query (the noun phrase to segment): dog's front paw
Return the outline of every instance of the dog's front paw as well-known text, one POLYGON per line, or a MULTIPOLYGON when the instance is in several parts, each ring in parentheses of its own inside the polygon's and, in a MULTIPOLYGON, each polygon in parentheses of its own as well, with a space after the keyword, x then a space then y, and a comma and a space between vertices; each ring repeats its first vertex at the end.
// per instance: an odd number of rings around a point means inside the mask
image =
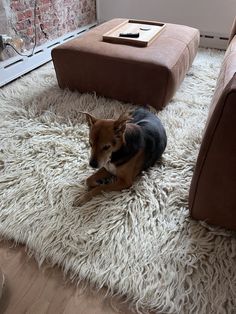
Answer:
POLYGON ((88 178, 86 181, 86 185, 89 191, 90 190, 94 188, 100 184, 98 182, 93 180, 94 179, 88 178))
POLYGON ((88 193, 86 193, 82 195, 76 197, 73 203, 73 207, 76 207, 81 206, 88 202, 90 199, 91 201, 91 195, 88 193))

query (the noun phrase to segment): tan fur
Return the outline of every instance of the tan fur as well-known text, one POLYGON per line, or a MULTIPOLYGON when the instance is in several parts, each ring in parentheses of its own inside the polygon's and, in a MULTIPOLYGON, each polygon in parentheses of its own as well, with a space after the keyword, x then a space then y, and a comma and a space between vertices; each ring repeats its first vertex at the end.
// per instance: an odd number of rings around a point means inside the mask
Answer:
POLYGON ((122 113, 117 120, 111 119, 98 119, 85 112, 87 120, 90 129, 89 138, 91 149, 91 153, 90 162, 94 160, 97 162, 97 167, 101 168, 86 180, 89 191, 75 199, 74 204, 76 206, 84 204, 93 197, 101 193, 101 192, 118 191, 132 186, 134 180, 139 173, 142 167, 144 155, 143 151, 141 150, 132 158, 127 162, 119 166, 109 164, 112 153, 118 150, 125 142, 124 136, 126 128, 126 123, 131 119, 128 113, 122 113), (108 179, 111 181, 107 184, 99 184, 97 180, 103 180, 108 179))

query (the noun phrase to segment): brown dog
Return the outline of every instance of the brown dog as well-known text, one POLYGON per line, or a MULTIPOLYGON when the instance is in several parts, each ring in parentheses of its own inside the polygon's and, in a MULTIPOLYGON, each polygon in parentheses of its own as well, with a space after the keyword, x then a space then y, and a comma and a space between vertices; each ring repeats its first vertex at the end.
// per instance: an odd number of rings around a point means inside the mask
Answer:
POLYGON ((132 116, 127 113, 122 113, 117 120, 113 119, 98 119, 87 113, 85 113, 90 130, 89 139, 91 150, 90 166, 94 168, 100 169, 86 180, 89 191, 75 199, 74 206, 81 205, 102 192, 116 191, 128 188, 132 185, 135 178, 142 171, 153 165, 161 156, 165 149, 167 141, 166 132, 159 118, 146 109, 140 108, 132 112, 132 116))

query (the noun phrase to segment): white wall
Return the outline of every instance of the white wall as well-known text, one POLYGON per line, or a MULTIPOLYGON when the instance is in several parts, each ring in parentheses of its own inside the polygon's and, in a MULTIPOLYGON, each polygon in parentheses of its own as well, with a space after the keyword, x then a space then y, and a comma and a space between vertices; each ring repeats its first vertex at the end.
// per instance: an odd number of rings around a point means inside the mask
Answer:
POLYGON ((154 20, 189 25, 198 28, 203 33, 216 34, 223 37, 227 37, 229 33, 234 17, 236 14, 236 0, 158 0, 97 0, 97 6, 98 20, 102 22, 116 17, 135 18, 154 20))

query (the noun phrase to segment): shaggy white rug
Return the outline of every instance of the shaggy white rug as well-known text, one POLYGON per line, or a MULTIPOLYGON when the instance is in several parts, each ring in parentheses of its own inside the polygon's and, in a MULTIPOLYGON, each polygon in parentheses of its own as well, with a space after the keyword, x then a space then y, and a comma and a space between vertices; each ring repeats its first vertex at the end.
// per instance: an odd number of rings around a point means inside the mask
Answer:
POLYGON ((157 313, 236 313, 236 238, 234 233, 218 228, 212 228, 189 218, 188 203, 188 191, 210 102, 224 52, 201 49, 198 54, 191 69, 173 100, 159 115, 166 127, 168 138, 168 145, 161 162, 140 177, 131 189, 107 194, 95 198, 84 206, 77 208, 71 207, 75 196, 85 190, 84 179, 93 172, 88 165, 89 148, 88 141, 88 127, 78 110, 86 110, 98 117, 113 117, 133 106, 90 95, 82 95, 60 90, 57 85, 52 63, 45 66, 8 85, 1 90, 0 105, 0 234, 19 242, 25 243, 41 264, 45 260, 61 265, 70 278, 77 282, 84 280, 98 288, 106 286, 110 294, 119 294, 131 301, 133 306, 141 312, 152 310, 157 313))

